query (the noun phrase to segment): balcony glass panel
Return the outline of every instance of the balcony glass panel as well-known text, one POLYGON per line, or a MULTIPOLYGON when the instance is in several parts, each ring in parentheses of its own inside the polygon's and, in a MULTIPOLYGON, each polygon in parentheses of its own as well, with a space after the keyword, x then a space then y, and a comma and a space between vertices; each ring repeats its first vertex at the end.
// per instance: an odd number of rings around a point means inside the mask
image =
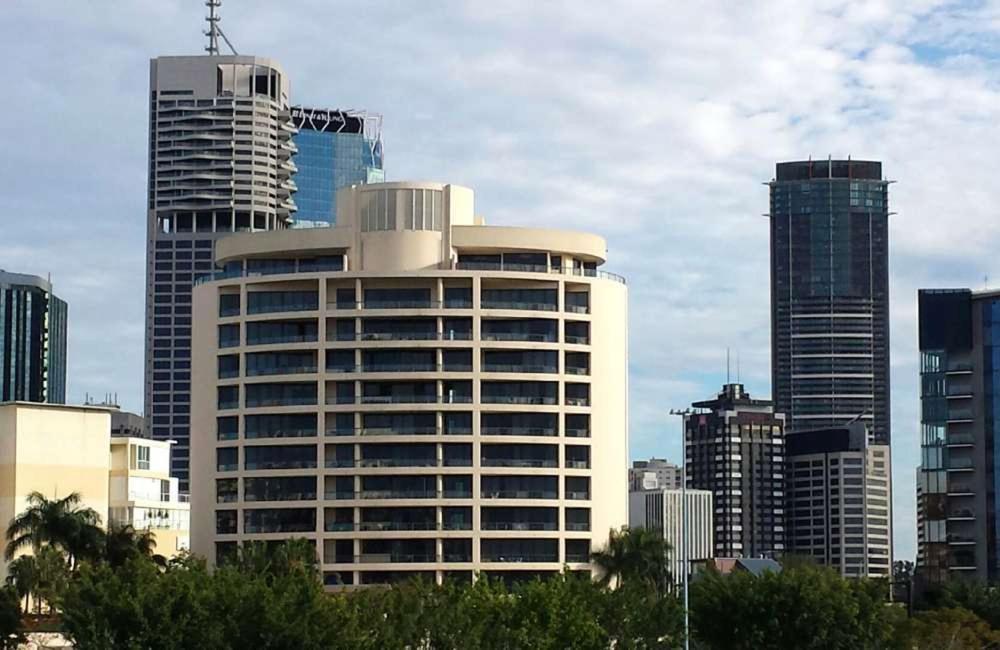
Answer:
POLYGON ((328 340, 345 341, 354 341, 356 337, 356 328, 355 319, 352 318, 348 319, 341 318, 328 320, 327 333, 328 340))
POLYGON ((315 468, 317 464, 316 445, 269 445, 267 446, 244 446, 244 469, 249 470, 274 470, 315 468))
POLYGON ((481 512, 481 530, 550 531, 559 530, 558 508, 552 507, 482 507, 481 512))
POLYGON ((517 341, 540 342, 557 342, 558 336, 557 329, 558 321, 550 319, 483 319, 481 326, 481 338, 485 341, 517 341))
POLYGON ((358 466, 365 467, 430 467, 437 466, 437 448, 436 444, 416 443, 407 444, 361 444, 361 458, 358 466))
POLYGON ((354 448, 354 444, 338 444, 336 445, 327 445, 325 449, 325 468, 353 468, 355 465, 354 448))
POLYGON ((315 500, 317 495, 317 479, 313 476, 303 476, 299 477, 248 477, 243 479, 244 489, 244 501, 250 502, 267 501, 302 501, 315 500))
POLYGON ((472 530, 472 508, 462 506, 458 507, 453 506, 442 508, 442 528, 445 530, 472 530))
POLYGON ((450 309, 467 309, 472 308, 472 291, 471 287, 444 287, 444 307, 450 309))
POLYGON ((442 433, 445 435, 468 435, 472 434, 472 414, 469 412, 463 412, 447 411, 442 414, 442 433))
POLYGON ((335 291, 335 300, 336 308, 342 310, 353 310, 358 308, 356 294, 354 288, 337 288, 335 291))
POLYGON ((298 260, 298 271, 302 273, 327 272, 336 272, 344 270, 344 255, 332 255, 330 256, 320 256, 313 258, 303 258, 298 260))
POLYGON ((482 539, 481 544, 481 557, 484 562, 559 562, 559 540, 555 539, 482 539))
POLYGON ((234 409, 239 407, 239 386, 219 386, 217 389, 217 406, 219 410, 230 409, 234 409))
POLYGON ((356 371, 356 356, 354 350, 326 350, 326 371, 330 373, 351 373, 356 371))
POLYGON ((565 383, 565 404, 571 406, 590 406, 590 385, 578 383, 565 383))
POLYGON ((238 469, 238 448, 234 447, 223 447, 216 450, 217 460, 217 471, 221 472, 228 471, 234 471, 238 469))
POLYGON ((585 314, 589 313, 589 294, 584 291, 571 291, 567 290, 565 294, 565 310, 568 312, 585 314))
POLYGON ((565 498, 572 500, 590 500, 590 477, 565 477, 565 490, 566 488, 565 498))
POLYGON ((395 309, 418 308, 430 308, 434 305, 431 300, 431 288, 373 288, 364 290, 364 309, 395 309))
POLYGON ((245 415, 245 438, 250 439, 280 438, 289 437, 308 437, 317 435, 317 415, 313 413, 245 415))
POLYGON ((238 429, 239 421, 237 416, 223 416, 217 418, 217 440, 233 440, 238 438, 239 434, 238 429))
POLYGON ((586 352, 566 352, 565 357, 564 372, 567 374, 586 375, 590 375, 590 354, 586 352))
POLYGON ((442 541, 442 562, 472 562, 472 539, 457 539, 447 538, 442 541))
POLYGON ((481 386, 481 399, 483 403, 545 405, 552 405, 556 404, 558 393, 558 382, 514 382, 482 381, 481 386))
POLYGON ((241 312, 241 307, 240 294, 235 293, 231 294, 219 294, 219 317, 227 317, 238 316, 241 312))
POLYGON ((490 476, 481 476, 481 497, 485 499, 558 499, 558 477, 552 476, 522 476, 518 475, 490 476))
POLYGON ((313 381, 306 383, 269 383, 245 384, 246 396, 246 407, 280 406, 317 405, 317 386, 313 381))
POLYGON ((360 340, 436 340, 438 336, 436 319, 432 318, 404 319, 376 319, 370 318, 362 320, 362 331, 360 340))
POLYGON ((467 443, 444 443, 442 447, 443 466, 448 467, 472 467, 472 445, 467 443))
POLYGON ((363 372, 433 372, 437 370, 435 350, 420 350, 373 349, 362 351, 363 372))
POLYGON ((216 534, 237 534, 237 510, 218 510, 216 513, 216 534))
POLYGON ((571 344, 590 344, 590 326, 589 322, 581 321, 566 321, 564 325, 565 332, 564 335, 564 342, 571 344))
POLYGON ((566 554, 565 561, 568 563, 585 563, 590 561, 590 556, 591 552, 589 539, 570 539, 565 541, 566 549, 566 554))
POLYGON ((296 261, 293 259, 247 259, 247 276, 285 274, 291 274, 296 272, 296 261))
POLYGON ((445 498, 472 498, 472 477, 469 475, 446 475, 442 477, 443 492, 442 496, 445 498))
POLYGON ((240 344, 240 328, 239 324, 227 324, 218 326, 218 348, 238 347, 240 344))
POLYGON ((222 355, 218 357, 218 378, 222 379, 239 377, 240 373, 240 356, 235 355, 222 355))
POLYGON ((247 322, 247 346, 308 342, 316 342, 318 338, 318 327, 316 321, 287 321, 247 322))
POLYGON ((403 507, 399 508, 362 508, 359 530, 366 531, 428 531, 437 529, 436 508, 432 507, 403 507))
POLYGON ((356 434, 355 425, 355 413, 327 413, 326 420, 326 436, 352 436, 356 434))
POLYGON ((487 413, 481 414, 481 434, 486 435, 516 435, 539 436, 558 436, 558 414, 554 413, 487 413))
POLYGON ((437 433, 436 414, 432 412, 422 413, 366 413, 362 415, 362 428, 360 432, 363 435, 433 435, 437 433))
POLYGON ((558 307, 558 295, 556 289, 495 289, 483 288, 481 299, 481 308, 488 309, 528 310, 541 311, 556 311, 558 307))
POLYGON ((472 340, 472 318, 445 318, 443 321, 443 326, 441 338, 446 341, 459 340, 472 340))
POLYGON ((565 508, 565 529, 568 531, 591 531, 591 525, 590 508, 565 508))
POLYGON ((438 398, 436 382, 431 381, 423 382, 365 382, 363 386, 362 401, 368 404, 414 403, 436 403, 438 398))
POLYGON ((442 365, 441 369, 446 372, 472 372, 472 351, 468 349, 446 349, 442 351, 442 365))
POLYGON ((301 311, 309 311, 318 309, 318 293, 314 291, 255 291, 247 293, 248 303, 247 314, 254 314, 301 311))
POLYGON ((364 564, 371 563, 428 563, 437 561, 435 540, 431 539, 388 540, 380 539, 362 539, 361 544, 361 554, 359 561, 364 564))
POLYGON ((516 444, 483 444, 481 448, 482 452, 481 463, 483 467, 558 467, 558 447, 554 445, 516 444))
POLYGON ((472 402, 472 381, 444 381, 442 384, 443 388, 442 395, 442 402, 448 404, 466 404, 472 402))
POLYGON ((262 352, 246 354, 246 376, 255 376, 316 373, 316 351, 288 351, 286 352, 262 352))
POLYGON ((408 476, 394 475, 392 476, 365 476, 361 477, 362 485, 361 499, 398 499, 437 498, 437 480, 435 476, 408 476))
POLYGON ((486 372, 529 373, 558 373, 558 352, 553 350, 509 350, 495 351, 487 350, 483 351, 482 370, 486 372))
POLYGON ((230 503, 238 501, 239 496, 238 489, 238 479, 217 479, 216 483, 217 503, 230 503))
POLYGON ((591 448, 588 446, 574 445, 567 445, 565 448, 565 467, 576 469, 589 469, 591 462, 591 448))
MULTIPOLYGON (((327 508, 324 512, 324 530, 327 532, 343 532, 355 530, 354 517, 354 508, 327 508)), ((353 556, 353 549, 349 554, 353 556)))
POLYGON ((265 508, 261 509, 244 509, 244 533, 278 533, 301 532, 314 532, 316 528, 316 508, 265 508))

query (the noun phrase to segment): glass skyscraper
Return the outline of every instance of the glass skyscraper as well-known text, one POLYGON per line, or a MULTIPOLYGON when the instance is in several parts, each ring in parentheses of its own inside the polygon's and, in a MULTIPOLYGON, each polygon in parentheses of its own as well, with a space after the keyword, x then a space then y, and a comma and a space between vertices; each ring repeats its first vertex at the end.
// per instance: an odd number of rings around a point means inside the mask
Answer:
POLYGON ((37 276, 9 273, 0 270, 0 374, 0 402, 23 401, 63 404, 66 400, 67 315, 68 309, 66 302, 53 295, 50 282, 37 276))
POLYGON ((298 207, 294 227, 307 227, 333 225, 336 221, 336 190, 356 184, 376 183, 384 180, 381 128, 381 117, 360 112, 310 108, 298 106, 292 108, 292 119, 299 132, 293 137, 299 153, 294 158, 298 170, 294 178, 298 189, 294 199, 298 207))
POLYGON ((888 279, 888 181, 883 180, 880 161, 825 160, 779 163, 770 186, 770 221, 772 340, 772 381, 776 411, 786 413, 788 432, 837 427, 856 420, 865 423, 876 444, 890 443, 888 279))
POLYGON ((1000 447, 996 443, 1000 412, 1000 291, 974 292, 968 289, 921 290, 918 295, 921 392, 921 464, 917 471, 918 575, 924 582, 937 583, 960 577, 993 582, 1000 573, 997 549, 1000 521, 996 496, 1000 490, 1000 447))

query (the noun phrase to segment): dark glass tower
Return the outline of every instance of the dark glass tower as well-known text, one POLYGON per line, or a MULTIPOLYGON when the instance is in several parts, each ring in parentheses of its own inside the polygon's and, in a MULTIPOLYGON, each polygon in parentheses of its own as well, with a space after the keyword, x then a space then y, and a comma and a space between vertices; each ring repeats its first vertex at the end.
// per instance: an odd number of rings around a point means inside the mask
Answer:
POLYGON ((23 401, 63 404, 66 399, 67 303, 53 295, 50 283, 38 276, 9 273, 0 270, 0 374, 0 402, 23 401))
POLYGON ((381 130, 381 117, 356 111, 328 110, 296 106, 291 109, 292 121, 299 130, 292 138, 298 150, 295 160, 298 170, 294 177, 298 189, 295 198, 298 209, 293 227, 307 227, 333 225, 336 221, 336 190, 356 184, 384 182, 381 130))
POLYGON ((932 584, 963 577, 980 581, 995 581, 1000 573, 997 551, 998 523, 996 497, 1000 482, 998 471, 1000 448, 996 443, 1000 416, 1000 291, 973 292, 967 289, 921 290, 918 295, 921 392, 921 464, 917 471, 918 577, 932 584))
POLYGON ((772 379, 776 411, 786 413, 789 432, 841 426, 856 419, 866 423, 876 444, 890 443, 888 283, 888 181, 882 180, 882 163, 870 161, 829 160, 779 163, 770 188, 772 347, 772 379))

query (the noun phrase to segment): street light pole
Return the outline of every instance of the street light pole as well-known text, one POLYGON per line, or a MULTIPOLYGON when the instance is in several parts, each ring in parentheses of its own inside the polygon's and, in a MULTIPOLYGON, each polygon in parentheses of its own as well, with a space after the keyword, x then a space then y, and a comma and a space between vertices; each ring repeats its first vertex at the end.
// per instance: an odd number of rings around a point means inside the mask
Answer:
POLYGON ((685 650, 690 650, 689 601, 688 579, 689 571, 688 526, 688 504, 686 494, 687 483, 686 478, 686 419, 692 413, 691 409, 686 408, 681 410, 677 409, 671 409, 668 414, 681 416, 682 430, 681 434, 682 450, 681 527, 681 555, 684 613, 684 627, 685 635, 684 646, 685 650))

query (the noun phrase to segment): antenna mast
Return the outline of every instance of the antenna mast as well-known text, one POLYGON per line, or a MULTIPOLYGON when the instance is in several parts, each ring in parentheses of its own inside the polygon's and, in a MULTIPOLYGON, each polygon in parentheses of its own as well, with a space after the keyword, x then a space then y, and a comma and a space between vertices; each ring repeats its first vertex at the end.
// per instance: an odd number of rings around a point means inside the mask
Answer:
POLYGON ((205 4, 208 9, 208 15, 205 19, 209 26, 209 29, 203 33, 210 38, 208 45, 205 49, 209 55, 219 55, 219 39, 220 35, 234 55, 238 54, 221 28, 219 24, 221 17, 217 12, 221 5, 221 0, 205 0, 205 4))

